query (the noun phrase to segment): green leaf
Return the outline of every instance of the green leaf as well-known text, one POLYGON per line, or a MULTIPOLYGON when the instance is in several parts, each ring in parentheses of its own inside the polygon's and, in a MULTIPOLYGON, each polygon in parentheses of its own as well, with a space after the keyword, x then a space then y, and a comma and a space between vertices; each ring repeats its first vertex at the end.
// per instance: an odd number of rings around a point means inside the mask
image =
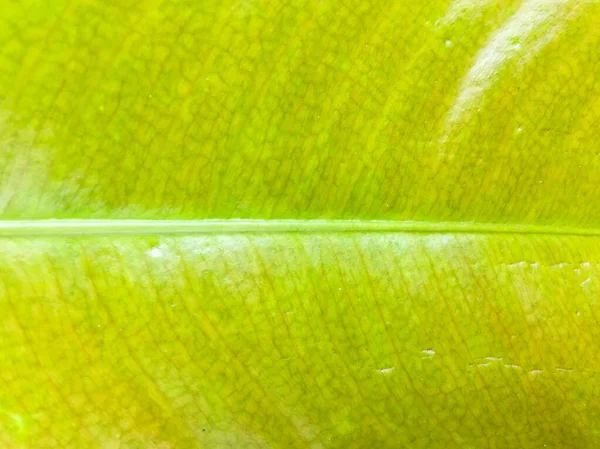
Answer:
POLYGON ((596 1, 485 0, 365 2, 361 1, 200 1, 0 0, 0 447, 9 449, 258 448, 586 448, 600 445, 599 359, 600 239, 600 130, 600 7, 596 1))

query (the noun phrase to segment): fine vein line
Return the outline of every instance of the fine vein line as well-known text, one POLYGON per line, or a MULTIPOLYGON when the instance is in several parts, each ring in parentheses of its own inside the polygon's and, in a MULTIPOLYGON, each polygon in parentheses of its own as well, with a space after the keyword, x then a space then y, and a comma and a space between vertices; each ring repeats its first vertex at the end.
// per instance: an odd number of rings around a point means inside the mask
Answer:
POLYGON ((20 237, 50 236, 123 235, 217 234, 254 233, 325 233, 348 232, 424 233, 503 234, 538 234, 584 236, 600 236, 600 229, 521 224, 507 224, 464 222, 440 222, 373 220, 324 220, 320 219, 298 220, 229 219, 177 220, 81 219, 46 219, 44 220, 0 220, 0 237, 20 237))

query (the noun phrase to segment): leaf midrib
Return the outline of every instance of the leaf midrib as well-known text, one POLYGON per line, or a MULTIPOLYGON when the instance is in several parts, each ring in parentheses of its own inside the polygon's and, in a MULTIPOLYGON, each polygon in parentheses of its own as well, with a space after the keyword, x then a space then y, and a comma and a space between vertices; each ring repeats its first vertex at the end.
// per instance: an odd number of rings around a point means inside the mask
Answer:
POLYGON ((43 220, 0 220, 0 237, 10 237, 110 235, 226 234, 249 233, 311 233, 374 232, 397 233, 486 234, 537 234, 570 236, 600 236, 600 229, 522 224, 508 224, 465 222, 440 222, 373 220, 324 220, 320 219, 308 220, 216 219, 190 220, 140 220, 118 219, 45 219, 43 220))

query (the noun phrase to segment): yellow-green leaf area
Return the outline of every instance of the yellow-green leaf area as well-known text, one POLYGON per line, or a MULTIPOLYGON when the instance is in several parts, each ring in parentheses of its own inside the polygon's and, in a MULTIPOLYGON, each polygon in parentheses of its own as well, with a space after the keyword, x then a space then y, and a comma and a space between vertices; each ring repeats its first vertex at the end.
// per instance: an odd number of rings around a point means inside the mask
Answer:
POLYGON ((75 448, 328 447, 412 447, 416 448, 513 447, 595 447, 600 441, 596 425, 600 416, 597 341, 600 337, 597 316, 599 245, 597 238, 370 233, 341 235, 319 234, 304 236, 278 234, 157 237, 30 238, 0 241, 0 292, 4 312, 0 320, 2 366, 0 390, 0 443, 7 448, 71 447, 75 448))
POLYGON ((0 5, 0 149, 0 211, 4 218, 229 218, 294 219, 317 218, 504 222, 597 227, 600 223, 597 142, 600 9, 595 1, 447 1, 343 2, 327 0, 290 2, 266 1, 50 1, 42 2, 1 0, 0 5))
POLYGON ((598 271, 600 260, 600 101, 600 5, 595 1, 534 0, 376 1, 183 0, 0 0, 0 449, 399 448, 431 449, 592 448, 600 446, 598 271))

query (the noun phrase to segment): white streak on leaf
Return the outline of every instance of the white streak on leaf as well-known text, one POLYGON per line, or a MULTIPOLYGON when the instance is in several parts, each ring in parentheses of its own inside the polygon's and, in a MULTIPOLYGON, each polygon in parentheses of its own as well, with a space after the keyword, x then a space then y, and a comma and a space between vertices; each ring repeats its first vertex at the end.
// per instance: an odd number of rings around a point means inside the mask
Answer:
POLYGON ((530 60, 553 39, 560 30, 565 21, 567 1, 530 0, 524 3, 521 7, 488 41, 478 53, 472 66, 463 79, 454 102, 448 111, 442 133, 440 143, 446 142, 454 131, 460 128, 460 124, 469 120, 478 109, 485 94, 498 80, 502 71, 510 61, 520 55, 520 64, 525 64, 530 60))
POLYGON ((513 364, 506 364, 504 365, 506 368, 515 369, 521 369, 521 366, 513 364))
POLYGON ((581 288, 582 287, 586 287, 589 284, 591 283, 591 279, 588 277, 587 279, 580 283, 581 288))

